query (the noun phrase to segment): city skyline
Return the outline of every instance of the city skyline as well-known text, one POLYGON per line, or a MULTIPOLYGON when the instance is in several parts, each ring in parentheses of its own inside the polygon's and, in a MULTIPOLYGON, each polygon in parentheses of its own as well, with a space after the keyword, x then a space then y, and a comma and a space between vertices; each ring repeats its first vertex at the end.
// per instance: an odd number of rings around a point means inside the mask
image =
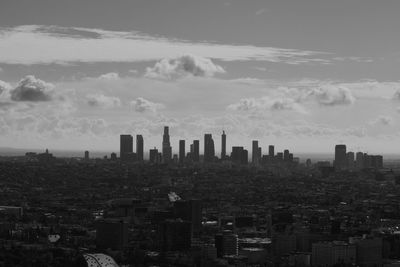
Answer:
MULTIPOLYGON (((372 167, 382 169, 384 160, 382 154, 370 154, 366 151, 348 151, 346 144, 336 144, 334 150, 333 159, 308 157, 300 158, 298 154, 286 147, 279 151, 279 149, 275 150, 275 144, 267 144, 264 154, 262 147, 266 144, 259 144, 258 140, 252 140, 251 150, 244 146, 233 144, 231 148, 231 152, 227 153, 226 146, 227 134, 223 129, 220 142, 221 147, 220 156, 215 148, 217 145, 214 141, 212 134, 204 133, 203 151, 200 148, 200 139, 193 140, 187 151, 186 146, 186 139, 179 139, 178 147, 174 148, 170 143, 169 126, 163 126, 164 131, 162 138, 161 150, 156 146, 149 149, 148 157, 144 157, 144 140, 143 135, 137 135, 136 149, 134 152, 133 143, 133 136, 128 134, 120 134, 120 146, 119 159, 124 162, 142 162, 147 160, 151 163, 178 164, 183 166, 189 163, 214 163, 228 161, 234 164, 246 164, 250 163, 255 166, 270 164, 275 162, 298 163, 302 162, 307 164, 311 164, 311 158, 317 161, 316 165, 321 164, 320 168, 329 162, 328 167, 333 167, 336 171, 355 170, 360 170, 367 167, 372 167)), ((86 161, 89 157, 89 151, 84 151, 84 158, 86 161)), ((117 155, 114 151, 111 156, 111 160, 117 160, 117 155)), ((108 158, 107 154, 104 159, 108 158)))
MULTIPOLYGON (((8 51, 0 55, 0 147, 65 149, 112 150, 119 145, 116 136, 123 132, 144 135, 149 148, 158 145, 160 126, 171 125, 171 143, 174 147, 179 141, 174 135, 186 140, 201 138, 197 133, 211 133, 216 141, 224 129, 229 133, 228 148, 234 144, 250 147, 252 139, 264 144, 272 143, 279 147, 288 147, 301 153, 329 153, 337 143, 351 144, 351 149, 387 154, 400 154, 400 149, 392 144, 400 142, 400 82, 396 71, 400 66, 400 38, 397 33, 400 24, 396 12, 400 7, 399 1, 386 0, 381 4, 368 0, 337 1, 333 2, 312 0, 292 1, 266 1, 256 0, 249 3, 234 0, 208 1, 203 2, 175 0, 159 2, 141 0, 132 2, 120 1, 111 3, 103 0, 71 1, 57 4, 42 0, 32 2, 4 0, 0 10, 0 51, 8 51), (114 20, 104 20, 99 14, 106 14, 114 20)), ((219 144, 214 153, 221 153, 219 144)))
POLYGON ((231 266, 300 267, 336 266, 385 267, 400 265, 400 79, 400 35, 400 0, 112 0, 0 0, 0 244, 0 266, 112 266, 227 267, 231 266))

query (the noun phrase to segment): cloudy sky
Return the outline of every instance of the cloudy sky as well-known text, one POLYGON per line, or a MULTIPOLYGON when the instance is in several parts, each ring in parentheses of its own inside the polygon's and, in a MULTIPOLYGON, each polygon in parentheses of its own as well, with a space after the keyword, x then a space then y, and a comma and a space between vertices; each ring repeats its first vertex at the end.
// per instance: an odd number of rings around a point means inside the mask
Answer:
POLYGON ((119 151, 119 133, 144 134, 146 150, 154 146, 161 147, 163 126, 169 124, 173 148, 176 153, 179 139, 203 141, 203 133, 212 133, 219 152, 221 131, 226 130, 228 146, 237 145, 251 147, 251 140, 258 139, 265 152, 268 144, 275 144, 277 150, 289 149, 295 152, 332 152, 336 143, 346 143, 351 150, 373 153, 398 153, 400 141, 400 20, 398 16, 400 1, 396 0, 300 0, 201 0, 72 0, 66 1, 44 0, 2 0, 0 4, 0 147, 35 148, 119 151))

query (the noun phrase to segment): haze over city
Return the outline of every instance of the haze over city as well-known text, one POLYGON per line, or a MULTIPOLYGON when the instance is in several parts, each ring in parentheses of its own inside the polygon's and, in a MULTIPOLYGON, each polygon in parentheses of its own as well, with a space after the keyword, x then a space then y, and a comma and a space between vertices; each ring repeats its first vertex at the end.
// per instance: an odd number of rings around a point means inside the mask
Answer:
POLYGON ((6 1, 1 2, 0 15, 0 111, 0 147, 118 151, 120 134, 142 134, 145 139, 145 150, 161 145, 162 127, 169 124, 172 147, 177 148, 179 139, 202 139, 204 132, 219 136, 224 129, 228 134, 227 147, 238 145, 250 148, 252 139, 257 139, 264 148, 271 144, 298 152, 331 153, 335 144, 344 143, 353 151, 367 151, 373 153, 398 153, 398 147, 392 144, 400 143, 400 85, 398 75, 400 42, 398 12, 400 5, 399 1, 386 1, 382 4, 372 1, 228 1, 122 1, 112 2, 103 0, 73 1, 6 1))

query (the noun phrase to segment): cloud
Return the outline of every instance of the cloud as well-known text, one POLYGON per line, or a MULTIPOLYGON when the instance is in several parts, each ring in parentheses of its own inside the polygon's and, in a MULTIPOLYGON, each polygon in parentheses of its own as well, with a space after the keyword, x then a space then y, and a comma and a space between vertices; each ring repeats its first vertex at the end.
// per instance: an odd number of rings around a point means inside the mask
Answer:
POLYGON ((7 92, 11 89, 11 85, 8 83, 1 80, 0 81, 0 96, 2 96, 2 94, 7 92))
POLYGON ((152 78, 157 78, 170 79, 182 77, 188 75, 192 75, 198 77, 210 77, 217 73, 225 73, 224 69, 220 66, 213 63, 210 59, 189 54, 178 57, 170 59, 166 58, 156 63, 154 67, 147 68, 146 72, 145 77, 152 78))
POLYGON ((398 89, 393 95, 392 99, 396 101, 400 101, 400 89, 398 89))
POLYGON ((129 72, 130 73, 135 75, 139 73, 139 71, 135 69, 130 69, 129 72))
POLYGON ((188 40, 181 40, 143 34, 136 32, 109 31, 96 29, 50 26, 27 25, 10 28, 0 28, 0 51, 7 51, 7 53, 0 53, 0 63, 32 65, 30 64, 61 64, 77 62, 133 62, 154 61, 166 58, 178 57, 183 54, 192 53, 202 57, 228 61, 246 61, 250 60, 276 62, 296 64, 312 62, 324 62, 328 60, 318 57, 326 57, 329 53, 271 47, 264 47, 249 45, 221 44, 210 42, 195 42, 188 40), (71 47, 75 48, 71 54, 71 47))
POLYGON ((248 111, 252 112, 256 111, 275 111, 292 110, 301 113, 307 113, 303 107, 298 103, 294 100, 290 98, 272 98, 268 96, 265 96, 261 98, 244 98, 239 100, 239 102, 232 104, 227 107, 228 110, 241 111, 248 112, 248 111))
POLYGON ((239 78, 230 80, 232 83, 236 83, 248 85, 253 85, 255 86, 260 85, 264 85, 266 84, 265 80, 260 79, 256 78, 244 77, 243 78, 239 78))
POLYGON ((109 108, 113 108, 121 106, 121 102, 119 98, 118 97, 106 96, 102 94, 96 94, 94 95, 88 95, 86 96, 87 100, 87 104, 90 106, 95 107, 109 108))
POLYGON ((389 116, 381 116, 369 122, 371 123, 368 124, 375 126, 388 126, 393 124, 393 118, 389 116))
POLYGON ((36 78, 32 75, 29 75, 24 78, 18 83, 17 87, 10 91, 12 101, 28 101, 35 102, 44 101, 48 101, 52 100, 52 97, 54 85, 50 83, 48 83, 36 78))
POLYGON ((114 72, 110 72, 110 73, 103 74, 98 77, 101 80, 111 81, 115 80, 119 80, 120 78, 119 74, 114 72))
POLYGON ((164 108, 164 105, 159 103, 152 102, 148 100, 141 97, 139 97, 131 101, 131 105, 137 113, 138 112, 142 113, 146 112, 150 112, 154 113, 158 111, 160 109, 164 108))
POLYGON ((310 92, 310 96, 311 95, 315 96, 318 103, 322 105, 330 106, 339 105, 350 105, 354 103, 355 99, 351 92, 348 88, 342 86, 330 85, 323 85, 317 88, 316 88, 310 92))

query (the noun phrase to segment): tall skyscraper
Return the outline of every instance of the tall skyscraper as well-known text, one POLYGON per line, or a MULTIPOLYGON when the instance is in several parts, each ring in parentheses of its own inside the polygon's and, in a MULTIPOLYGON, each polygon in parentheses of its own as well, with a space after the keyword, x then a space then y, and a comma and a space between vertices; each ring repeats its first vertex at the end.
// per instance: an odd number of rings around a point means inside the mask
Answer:
POLYGON ((224 130, 221 137, 221 160, 225 159, 226 155, 226 135, 224 130))
POLYGON ((236 146, 232 147, 231 157, 231 161, 234 163, 239 164, 248 164, 248 151, 246 150, 242 147, 234 147, 236 146))
POLYGON ((185 140, 179 140, 179 163, 182 164, 184 163, 185 159, 185 140))
POLYGON ((335 159, 334 166, 336 171, 339 171, 347 169, 347 162, 346 145, 342 144, 340 144, 335 146, 335 159))
POLYGON ((270 158, 273 158, 275 156, 274 149, 274 145, 269 145, 269 154, 268 154, 270 158))
POLYGON ((347 165, 348 169, 353 170, 355 167, 355 157, 354 152, 347 152, 347 165))
POLYGON ((363 169, 364 167, 364 153, 362 152, 357 152, 356 155, 356 169, 359 170, 363 169))
POLYGON ((86 161, 89 160, 89 151, 85 151, 84 154, 84 158, 86 161))
POLYGON ((284 152, 283 157, 284 161, 289 161, 289 155, 290 153, 288 149, 284 150, 284 152))
POLYGON ((154 149, 150 149, 149 154, 149 161, 152 163, 159 163, 159 155, 158 151, 154 146, 154 149))
POLYGON ((126 160, 129 158, 133 151, 133 139, 132 135, 122 134, 124 135, 120 135, 120 159, 122 160, 126 160))
POLYGON ((205 134, 204 137, 204 162, 210 162, 214 161, 215 153, 214 140, 213 142, 212 135, 210 134, 205 134))
POLYGON ((166 126, 164 128, 163 140, 162 147, 162 155, 163 161, 164 163, 168 163, 171 161, 172 157, 172 149, 170 143, 169 128, 170 127, 166 126))
POLYGON ((192 160, 195 162, 199 162, 200 158, 199 145, 199 140, 194 140, 193 143, 193 147, 192 160))
POLYGON ((137 159, 139 162, 143 161, 144 157, 144 143, 143 136, 141 135, 136 135, 136 149, 137 159))
POLYGON ((259 152, 258 140, 257 142, 257 140, 253 140, 252 143, 252 163, 254 164, 258 164, 260 160, 259 155, 258 156, 259 152))

